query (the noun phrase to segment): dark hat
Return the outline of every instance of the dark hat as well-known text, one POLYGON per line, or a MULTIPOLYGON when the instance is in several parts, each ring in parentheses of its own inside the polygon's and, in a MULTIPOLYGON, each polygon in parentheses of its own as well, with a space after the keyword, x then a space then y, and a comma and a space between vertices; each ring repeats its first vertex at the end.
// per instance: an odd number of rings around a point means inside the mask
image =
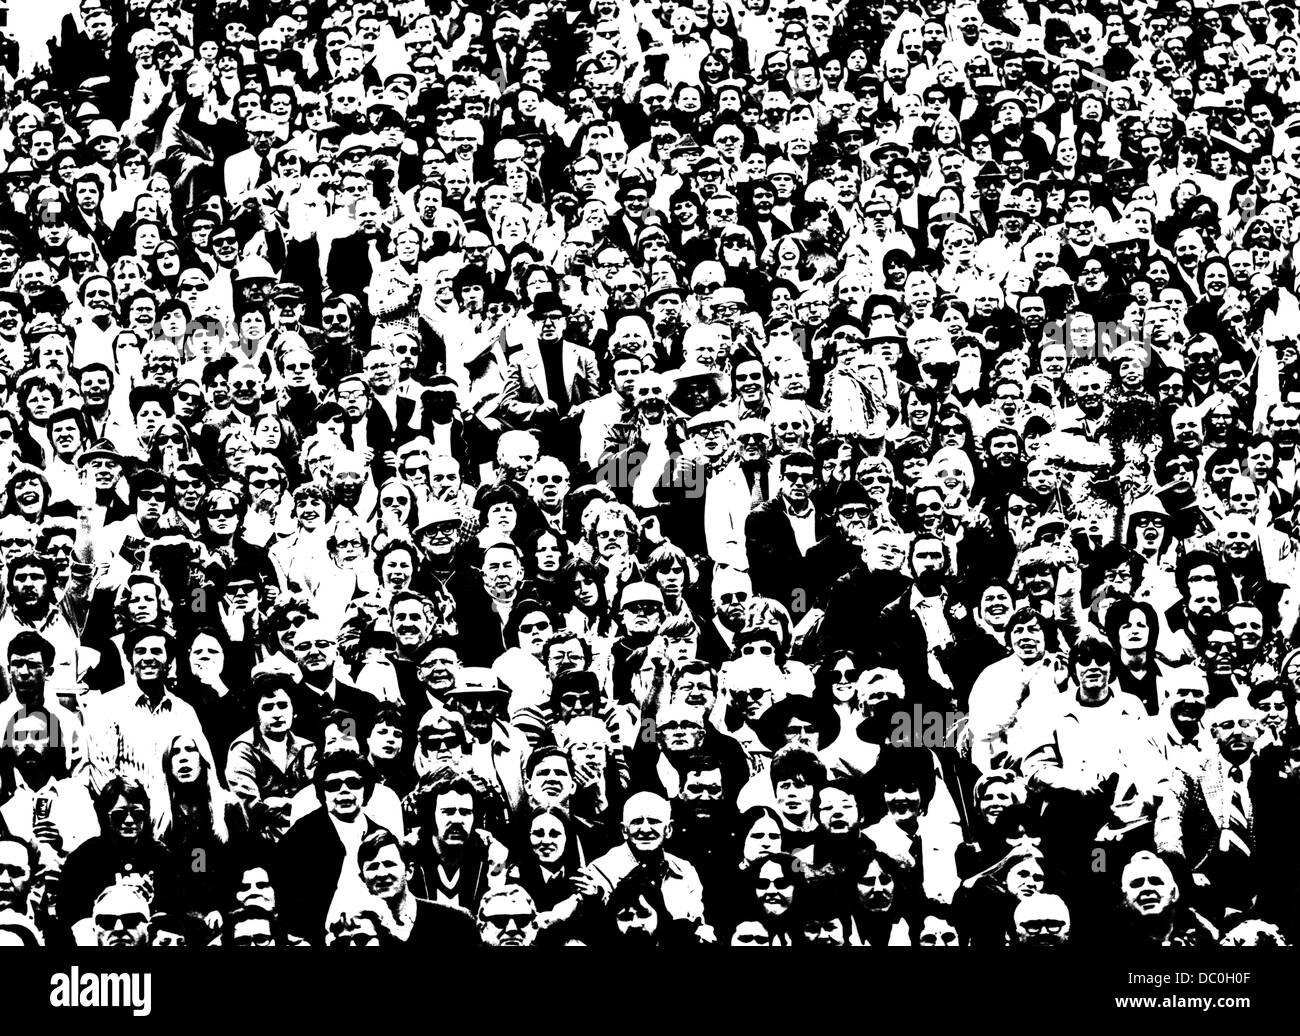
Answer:
POLYGON ((864 486, 854 478, 840 483, 833 497, 833 507, 837 508, 848 505, 857 505, 862 504, 874 506, 874 501, 864 486))
POLYGON ((564 693, 576 693, 600 697, 600 685, 596 674, 587 669, 579 669, 559 673, 552 679, 551 702, 557 701, 564 693))
POLYGON ((535 320, 539 319, 546 313, 558 310, 566 315, 570 313, 570 307, 563 302, 558 293, 550 291, 539 292, 535 298, 530 313, 530 317, 535 320))
POLYGON ((93 441, 89 446, 77 459, 78 467, 94 459, 101 458, 109 459, 121 465, 123 464, 123 458, 111 441, 104 438, 93 441))
POLYGON ((775 753, 786 743, 786 732, 790 720, 796 718, 804 720, 813 725, 817 732, 818 750, 824 749, 835 741, 840 731, 840 720, 832 707, 803 695, 790 695, 769 707, 755 722, 756 732, 764 745, 775 753))

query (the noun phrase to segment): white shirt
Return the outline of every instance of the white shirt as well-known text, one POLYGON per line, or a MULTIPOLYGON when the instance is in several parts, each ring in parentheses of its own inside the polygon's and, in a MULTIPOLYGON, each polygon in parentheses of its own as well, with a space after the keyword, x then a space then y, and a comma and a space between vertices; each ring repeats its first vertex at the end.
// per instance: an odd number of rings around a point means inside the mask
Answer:
POLYGON ((815 509, 809 505, 803 515, 796 515, 786 503, 786 512, 801 554, 806 555, 808 551, 816 541, 815 523, 816 519, 815 509))

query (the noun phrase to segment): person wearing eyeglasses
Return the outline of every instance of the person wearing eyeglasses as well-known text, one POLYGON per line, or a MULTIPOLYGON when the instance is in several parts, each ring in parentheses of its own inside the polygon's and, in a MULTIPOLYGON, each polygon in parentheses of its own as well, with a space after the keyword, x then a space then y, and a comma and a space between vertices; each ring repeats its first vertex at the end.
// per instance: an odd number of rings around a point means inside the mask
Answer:
POLYGON ((780 461, 780 487, 778 495, 754 508, 745 521, 745 533, 749 572, 757 595, 774 599, 793 614, 804 614, 809 602, 801 599, 799 607, 795 603, 795 595, 804 585, 804 559, 813 545, 831 530, 812 502, 812 493, 816 486, 816 462, 811 454, 800 451, 785 454, 780 461))
POLYGON ((278 902, 286 929, 317 946, 325 942, 327 916, 336 897, 365 891, 357 855, 366 837, 385 830, 362 811, 375 785, 370 764, 357 752, 341 748, 324 753, 317 764, 314 783, 322 805, 292 824, 277 848, 279 872, 294 877, 281 891, 278 902))

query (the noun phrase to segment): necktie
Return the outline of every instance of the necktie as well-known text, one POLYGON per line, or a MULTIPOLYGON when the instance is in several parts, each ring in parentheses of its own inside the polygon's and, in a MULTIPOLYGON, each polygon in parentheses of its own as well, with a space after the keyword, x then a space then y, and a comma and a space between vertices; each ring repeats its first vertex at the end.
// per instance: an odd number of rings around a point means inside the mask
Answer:
POLYGON ((1249 825, 1244 802, 1243 770, 1235 765, 1229 772, 1229 778, 1231 783, 1228 813, 1221 837, 1221 850, 1241 860, 1248 859, 1251 854, 1249 825))

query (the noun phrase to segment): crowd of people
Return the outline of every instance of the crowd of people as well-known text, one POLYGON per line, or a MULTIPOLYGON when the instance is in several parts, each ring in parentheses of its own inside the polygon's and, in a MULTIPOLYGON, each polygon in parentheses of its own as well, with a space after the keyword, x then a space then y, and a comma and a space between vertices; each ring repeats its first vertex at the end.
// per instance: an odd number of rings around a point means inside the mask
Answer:
POLYGON ((1296 8, 1281 0, 24 0, 11 4, 0 65, 0 943, 26 945, 1187 946, 1285 944, 1298 938, 1300 892, 1286 833, 1300 800, 1297 622, 1300 615, 1300 308, 1295 293, 1300 154, 1296 8))

